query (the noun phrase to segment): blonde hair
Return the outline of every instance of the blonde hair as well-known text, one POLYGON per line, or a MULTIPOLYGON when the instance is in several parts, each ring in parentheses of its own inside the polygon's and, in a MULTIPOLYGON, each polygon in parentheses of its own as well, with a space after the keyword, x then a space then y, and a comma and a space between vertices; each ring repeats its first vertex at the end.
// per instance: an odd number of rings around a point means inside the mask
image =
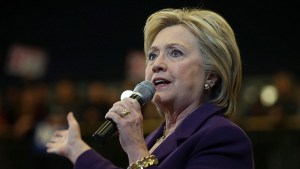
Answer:
POLYGON ((242 77, 242 71, 240 54, 233 30, 223 17, 213 11, 202 9, 190 9, 184 8, 182 9, 164 9, 157 12, 148 17, 144 30, 144 47, 145 53, 147 53, 157 34, 166 27, 177 25, 183 25, 189 29, 197 38, 199 43, 199 47, 201 54, 205 71, 208 73, 215 73, 218 77, 218 81, 212 89, 213 96, 210 101, 225 108, 224 115, 228 116, 235 112, 238 94, 240 89, 242 77))

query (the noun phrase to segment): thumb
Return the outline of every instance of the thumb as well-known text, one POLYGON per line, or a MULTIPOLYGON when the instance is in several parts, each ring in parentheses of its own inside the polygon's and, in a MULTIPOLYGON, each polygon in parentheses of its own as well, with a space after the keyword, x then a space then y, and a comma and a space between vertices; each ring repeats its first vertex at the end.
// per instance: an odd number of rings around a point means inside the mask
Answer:
POLYGON ((69 112, 67 116, 67 119, 70 131, 71 130, 79 130, 79 126, 78 123, 73 114, 73 112, 69 112))

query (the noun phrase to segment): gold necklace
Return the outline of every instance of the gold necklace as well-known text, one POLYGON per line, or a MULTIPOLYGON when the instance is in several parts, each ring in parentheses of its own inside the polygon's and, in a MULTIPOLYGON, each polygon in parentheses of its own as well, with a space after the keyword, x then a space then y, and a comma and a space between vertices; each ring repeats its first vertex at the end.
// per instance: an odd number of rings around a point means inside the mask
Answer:
MULTIPOLYGON (((174 129, 173 129, 168 132, 167 131, 166 127, 166 123, 165 123, 163 131, 163 135, 156 140, 156 144, 157 143, 163 140, 170 134, 175 131, 175 130, 177 127, 177 125, 181 125, 179 124, 183 121, 182 120, 186 118, 186 117, 191 113, 187 114, 183 116, 179 119, 177 119, 174 129)), ((192 111, 190 112, 192 112, 197 109, 200 105, 199 105, 192 111)))
POLYGON ((158 142, 164 140, 167 136, 168 135, 172 133, 174 130, 175 132, 175 129, 168 132, 167 131, 166 126, 164 126, 163 135, 156 140, 156 142, 158 142))

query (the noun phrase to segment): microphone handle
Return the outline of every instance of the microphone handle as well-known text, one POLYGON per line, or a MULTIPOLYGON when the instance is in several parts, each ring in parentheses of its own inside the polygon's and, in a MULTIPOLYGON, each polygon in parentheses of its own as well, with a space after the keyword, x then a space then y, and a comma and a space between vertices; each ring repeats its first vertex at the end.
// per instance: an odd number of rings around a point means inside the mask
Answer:
MULTIPOLYGON (((92 136, 92 137, 96 142, 97 144, 102 145, 106 142, 106 140, 112 136, 113 134, 117 132, 117 128, 116 124, 113 120, 109 119, 107 119, 98 129, 92 136)), ((133 94, 129 97, 138 101, 141 106, 144 104, 144 103, 141 97, 137 94, 133 94)))
POLYGON ((117 130, 116 123, 114 122, 110 119, 106 120, 98 130, 94 133, 92 137, 96 142, 96 143, 100 145, 104 145, 104 144, 108 138, 112 136, 117 130))

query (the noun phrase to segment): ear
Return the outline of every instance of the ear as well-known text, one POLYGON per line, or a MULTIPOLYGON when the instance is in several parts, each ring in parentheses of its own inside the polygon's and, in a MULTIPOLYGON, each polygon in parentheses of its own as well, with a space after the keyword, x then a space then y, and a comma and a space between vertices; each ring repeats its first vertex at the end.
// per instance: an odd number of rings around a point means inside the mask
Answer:
POLYGON ((208 72, 206 76, 205 84, 206 82, 209 86, 211 88, 215 85, 218 79, 218 77, 216 73, 208 72))

